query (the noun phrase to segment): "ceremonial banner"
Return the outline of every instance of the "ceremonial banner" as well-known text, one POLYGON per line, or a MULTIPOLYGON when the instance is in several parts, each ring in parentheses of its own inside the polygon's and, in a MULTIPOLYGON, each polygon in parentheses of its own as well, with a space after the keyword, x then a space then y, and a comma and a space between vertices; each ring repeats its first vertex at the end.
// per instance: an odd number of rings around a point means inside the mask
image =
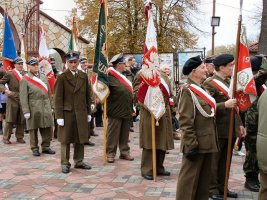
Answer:
POLYGON ((26 58, 26 52, 25 54, 26 50, 25 52, 24 41, 24 33, 21 33, 21 57, 23 61, 23 68, 26 72, 27 71, 26 58))
POLYGON ((145 13, 148 21, 147 28, 146 39, 144 49, 144 55, 142 67, 141 71, 141 75, 140 84, 137 96, 138 97, 138 101, 142 103, 150 112, 157 121, 164 115, 165 111, 165 104, 162 89, 160 88, 165 88, 161 83, 160 74, 158 70, 159 66, 159 59, 157 45, 157 37, 156 30, 154 24, 152 10, 152 5, 151 0, 148 0, 146 3, 145 13))
POLYGON ((5 13, 4 20, 4 31, 3 46, 2 53, 3 61, 3 65, 6 70, 10 70, 10 69, 14 68, 13 60, 17 57, 17 54, 14 39, 12 31, 10 26, 9 19, 7 13, 5 13))
POLYGON ((77 25, 76 16, 73 16, 72 25, 72 30, 70 39, 69 44, 69 51, 73 51, 78 52, 79 50, 78 45, 77 41, 78 43, 77 37, 78 39, 78 32, 77 25))
POLYGON ((100 8, 99 18, 98 31, 96 43, 95 52, 93 71, 94 72, 92 76, 91 81, 92 87, 94 92, 99 99, 102 104, 108 96, 109 95, 109 91, 108 84, 109 86, 108 75, 108 67, 107 56, 106 35, 106 22, 105 3, 107 3, 103 0, 100 0, 101 7, 100 8))
MULTIPOLYGON (((249 52, 247 45, 245 27, 243 26, 241 30, 240 41, 238 62, 237 71, 237 76, 236 95, 237 103, 240 110, 241 111, 245 111, 250 107, 254 100, 256 100, 257 94, 256 87, 251 67, 249 52)), ((234 87, 233 86, 233 77, 231 80, 230 88, 234 87)), ((232 89, 230 89, 230 93, 229 95, 231 98, 232 94, 232 89)))
POLYGON ((46 42, 46 38, 45 40, 46 33, 43 27, 40 27, 40 41, 38 58, 39 60, 39 66, 40 72, 47 76, 48 82, 52 93, 54 93, 55 78, 49 58, 49 51, 46 42))

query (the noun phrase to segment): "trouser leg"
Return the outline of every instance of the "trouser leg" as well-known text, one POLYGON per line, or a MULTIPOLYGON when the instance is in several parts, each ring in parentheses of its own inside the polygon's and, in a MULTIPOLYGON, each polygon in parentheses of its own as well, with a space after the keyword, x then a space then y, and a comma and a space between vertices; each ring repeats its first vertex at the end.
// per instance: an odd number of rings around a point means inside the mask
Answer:
POLYGON ((30 138, 30 146, 32 151, 35 150, 39 150, 38 141, 38 129, 31 129, 33 130, 29 130, 30 138))
POLYGON ((7 140, 10 140, 13 127, 13 123, 9 122, 5 122, 5 124, 3 130, 3 138, 7 140))
POLYGON ((73 158, 75 165, 79 165, 83 162, 84 158, 84 144, 75 143, 74 147, 74 151, 73 158))
MULTIPOLYGON (((117 149, 117 145, 119 141, 119 137, 121 125, 121 121, 120 119, 112 118, 108 118, 107 136, 106 147, 107 147, 106 149, 107 157, 115 157, 117 149)), ((129 127, 129 124, 128 125, 129 127)))
POLYGON ((42 146, 42 150, 48 150, 50 148, 51 136, 51 127, 47 127, 49 128, 41 128, 39 129, 42 137, 42 141, 41 146, 42 146))
POLYGON ((129 124, 130 122, 130 118, 128 119, 122 119, 121 122, 121 126, 119 130, 119 144, 120 154, 123 155, 129 155, 130 153, 130 148, 128 143, 129 139, 129 132, 130 128, 129 124))
POLYGON ((70 166, 71 165, 69 161, 70 155, 70 144, 62 144, 61 142, 61 165, 66 165, 70 166))
POLYGON ((16 127, 16 138, 19 139, 23 139, 24 137, 24 124, 17 124, 16 127))

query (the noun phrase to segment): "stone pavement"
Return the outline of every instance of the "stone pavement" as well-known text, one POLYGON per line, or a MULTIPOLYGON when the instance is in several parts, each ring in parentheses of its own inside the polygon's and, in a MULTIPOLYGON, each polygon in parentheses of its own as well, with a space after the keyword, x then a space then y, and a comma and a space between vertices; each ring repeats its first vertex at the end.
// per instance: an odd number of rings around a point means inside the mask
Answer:
MULTIPOLYGON (((93 166, 92 170, 87 171, 73 168, 73 161, 71 160, 72 164, 71 173, 67 174, 61 173, 60 162, 60 146, 57 140, 52 141, 52 149, 56 150, 56 155, 51 155, 43 154, 39 157, 33 157, 29 145, 29 134, 25 135, 26 144, 20 144, 16 143, 14 133, 11 138, 12 145, 6 145, 2 143, 2 134, 0 137, 0 199, 30 199, 68 200, 77 199, 104 200, 171 200, 175 199, 176 185, 181 162, 181 156, 179 152, 180 141, 175 141, 175 149, 166 155, 165 164, 166 169, 173 174, 169 177, 158 177, 157 182, 144 180, 140 175, 140 165, 141 151, 139 148, 139 141, 138 124, 135 124, 135 132, 130 134, 130 140, 131 154, 136 159, 132 162, 118 159, 118 154, 114 163, 103 165, 103 145, 102 128, 96 128, 95 130, 100 136, 94 137, 90 140, 96 143, 96 147, 85 147, 85 162, 93 166)), ((250 192, 244 188, 244 177, 242 169, 243 157, 234 156, 233 159, 232 169, 229 182, 230 188, 239 193, 239 200, 244 200, 257 199, 257 193, 250 192)))

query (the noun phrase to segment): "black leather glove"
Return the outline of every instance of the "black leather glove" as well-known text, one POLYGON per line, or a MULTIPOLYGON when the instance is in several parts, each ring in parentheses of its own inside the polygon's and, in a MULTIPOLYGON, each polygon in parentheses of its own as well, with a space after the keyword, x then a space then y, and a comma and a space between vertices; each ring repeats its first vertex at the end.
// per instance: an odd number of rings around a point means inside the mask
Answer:
POLYGON ((197 150, 193 149, 195 150, 191 150, 185 154, 186 158, 192 161, 195 159, 198 154, 197 150))

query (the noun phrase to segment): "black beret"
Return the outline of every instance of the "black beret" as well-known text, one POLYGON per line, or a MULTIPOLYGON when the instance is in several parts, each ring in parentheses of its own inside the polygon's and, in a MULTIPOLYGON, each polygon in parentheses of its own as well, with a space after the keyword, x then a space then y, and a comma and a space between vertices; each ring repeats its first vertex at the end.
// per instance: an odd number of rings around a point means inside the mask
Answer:
POLYGON ((114 66, 115 65, 119 63, 121 63, 125 64, 126 62, 125 61, 122 53, 116 55, 110 60, 110 64, 111 62, 114 66))
POLYGON ((232 62, 233 60, 234 62, 234 56, 231 54, 222 54, 218 56, 214 59, 213 64, 217 67, 224 66, 232 62))
POLYGON ((206 58, 205 57, 204 63, 213 63, 213 62, 215 58, 215 56, 211 56, 206 58))
POLYGON ((33 65, 38 64, 38 59, 34 57, 32 57, 25 63, 28 65, 33 65))
POLYGON ((79 60, 79 57, 80 53, 78 52, 70 52, 65 55, 66 60, 71 61, 75 60, 79 60))
POLYGON ((16 59, 12 62, 15 64, 19 64, 24 63, 23 59, 20 57, 16 57, 18 58, 14 58, 16 59))
POLYGON ((258 56, 251 56, 250 59, 252 71, 258 71, 260 68, 262 64, 262 58, 264 57, 258 56))
POLYGON ((194 69, 201 65, 203 61, 202 60, 200 56, 194 56, 196 57, 192 57, 186 61, 183 67, 183 71, 182 71, 184 75, 187 75, 191 73, 193 69, 194 69))
POLYGON ((81 57, 79 61, 80 63, 87 62, 87 58, 83 57, 82 58, 81 57))

